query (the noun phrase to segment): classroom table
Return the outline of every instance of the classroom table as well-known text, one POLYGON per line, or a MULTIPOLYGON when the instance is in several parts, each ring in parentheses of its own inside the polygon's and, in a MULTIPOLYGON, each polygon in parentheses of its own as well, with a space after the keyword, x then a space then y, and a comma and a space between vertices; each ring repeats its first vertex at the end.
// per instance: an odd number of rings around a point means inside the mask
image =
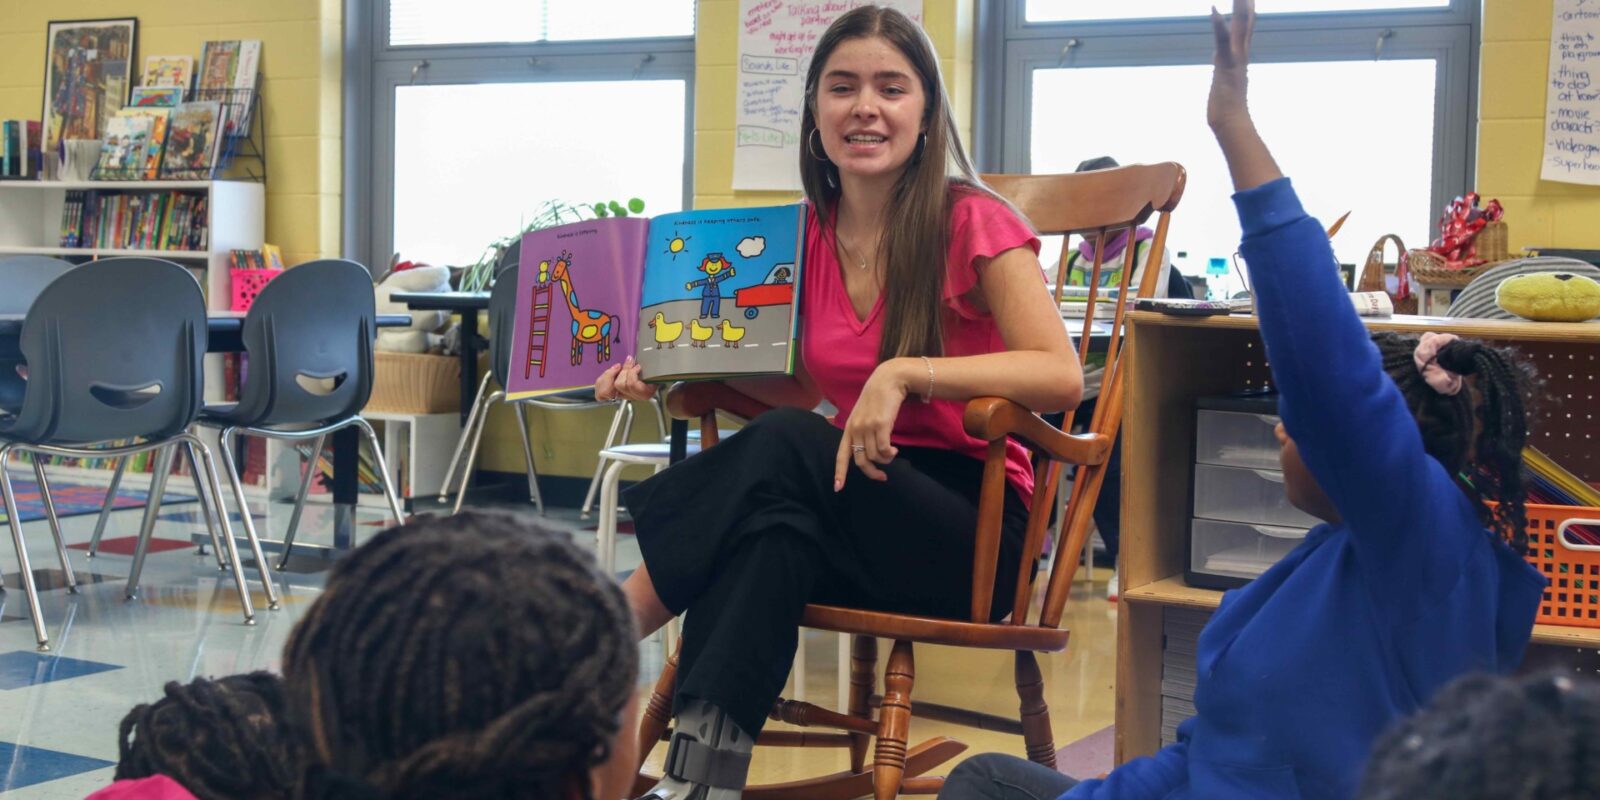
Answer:
MULTIPOLYGON (((334 549, 348 549, 354 542, 354 516, 358 492, 357 470, 359 458, 359 431, 352 426, 332 433, 333 469, 331 492, 334 510, 334 549)), ((225 311, 209 311, 207 321, 207 351, 215 353, 243 352, 242 330, 245 312, 225 311)), ((20 358, 20 338, 25 314, 0 314, 0 358, 20 358)), ((409 314, 381 314, 376 317, 377 328, 406 327, 412 323, 409 314)), ((160 498, 153 498, 150 503, 151 514, 159 511, 160 498)))
POLYGON ((453 292, 398 292, 391 294, 391 301, 405 303, 408 308, 415 311, 446 311, 461 316, 460 359, 460 391, 461 395, 460 418, 464 426, 476 397, 478 380, 477 369, 478 353, 487 340, 478 335, 478 314, 488 309, 490 292, 453 292))

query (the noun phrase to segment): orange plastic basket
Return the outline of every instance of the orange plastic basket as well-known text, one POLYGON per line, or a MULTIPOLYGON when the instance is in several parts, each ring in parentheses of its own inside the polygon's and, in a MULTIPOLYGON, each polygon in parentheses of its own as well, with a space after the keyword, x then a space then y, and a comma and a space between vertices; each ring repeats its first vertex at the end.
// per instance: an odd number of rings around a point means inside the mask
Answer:
POLYGON ((1550 580, 1535 622, 1539 624, 1600 628, 1600 545, 1581 544, 1566 534, 1573 526, 1591 526, 1600 533, 1600 508, 1528 504, 1527 508, 1528 528, 1528 551, 1525 559, 1550 580))

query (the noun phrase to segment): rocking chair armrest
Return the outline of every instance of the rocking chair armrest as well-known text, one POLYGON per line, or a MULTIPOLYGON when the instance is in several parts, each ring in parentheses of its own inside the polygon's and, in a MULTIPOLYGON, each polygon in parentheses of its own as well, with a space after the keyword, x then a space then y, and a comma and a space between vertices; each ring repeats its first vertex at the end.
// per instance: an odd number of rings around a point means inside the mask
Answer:
POLYGON ((751 420, 772 408, 720 382, 684 382, 672 386, 666 393, 666 407, 669 414, 678 419, 691 420, 722 412, 747 420, 751 420))
POLYGON ((967 433, 976 438, 992 442, 1011 436, 1029 443, 1053 460, 1082 465, 1096 465, 1105 462, 1111 447, 1111 438, 1103 434, 1068 434, 1052 426, 1024 406, 1003 398, 995 397, 977 397, 967 403, 964 416, 964 426, 967 433))

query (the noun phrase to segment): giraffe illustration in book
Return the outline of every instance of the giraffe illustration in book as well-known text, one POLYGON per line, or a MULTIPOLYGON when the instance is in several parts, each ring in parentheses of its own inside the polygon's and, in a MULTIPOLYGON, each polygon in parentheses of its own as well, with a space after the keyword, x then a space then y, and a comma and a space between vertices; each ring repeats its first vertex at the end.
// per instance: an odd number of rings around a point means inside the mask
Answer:
POLYGON ((620 340, 620 326, 614 314, 594 309, 582 309, 571 281, 571 252, 563 251, 553 262, 546 260, 539 262, 539 283, 544 284, 554 281, 559 284, 572 318, 571 364, 575 366, 582 364, 582 353, 584 345, 593 344, 597 346, 597 361, 602 363, 611 360, 611 342, 620 340))

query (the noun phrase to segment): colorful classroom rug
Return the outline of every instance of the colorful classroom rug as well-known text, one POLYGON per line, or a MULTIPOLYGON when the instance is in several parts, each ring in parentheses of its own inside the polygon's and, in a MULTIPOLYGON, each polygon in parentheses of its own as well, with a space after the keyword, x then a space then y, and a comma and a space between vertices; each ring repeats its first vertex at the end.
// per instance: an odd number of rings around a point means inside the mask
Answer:
MULTIPOLYGON (((106 487, 66 483, 51 481, 52 497, 59 518, 99 513, 106 495, 106 487)), ((20 509, 20 517, 24 522, 45 519, 44 507, 37 483, 31 480, 13 479, 12 483, 20 509)), ((140 508, 146 504, 148 493, 141 489, 119 488, 114 504, 114 509, 140 508)), ((169 493, 163 498, 163 506, 195 502, 194 496, 169 493)), ((0 507, 0 520, 6 519, 6 510, 0 507)))

